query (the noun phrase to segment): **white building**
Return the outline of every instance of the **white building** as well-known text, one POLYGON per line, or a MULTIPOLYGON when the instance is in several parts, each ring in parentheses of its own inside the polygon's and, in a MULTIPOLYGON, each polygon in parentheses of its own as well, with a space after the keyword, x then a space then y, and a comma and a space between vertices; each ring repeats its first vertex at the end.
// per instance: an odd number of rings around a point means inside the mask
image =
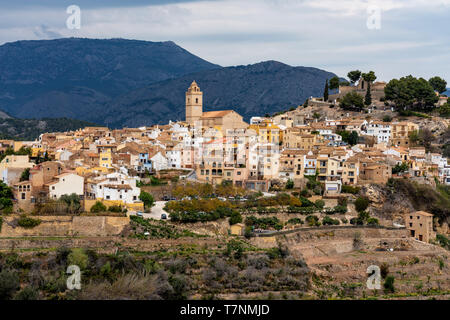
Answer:
POLYGON ((49 197, 52 199, 58 199, 63 195, 67 195, 76 194, 81 197, 84 193, 84 178, 74 173, 63 173, 53 178, 56 180, 47 184, 49 191, 49 197))
POLYGON ((181 168, 182 164, 182 143, 180 143, 171 148, 166 149, 166 156, 169 168, 177 168, 177 169, 181 168))
MULTIPOLYGON (((149 159, 151 160, 152 164, 152 169, 155 171, 165 170, 169 168, 169 165, 168 160, 159 150, 157 153, 151 156, 149 154, 149 159)), ((181 164, 181 160, 180 158, 180 162, 181 164)))
POLYGON ((124 203, 132 203, 139 202, 140 188, 136 186, 137 178, 128 176, 122 173, 116 173, 112 173, 105 176, 99 176, 89 183, 89 192, 88 196, 96 199, 100 199, 116 201, 121 201, 124 203))
POLYGON ((378 143, 384 143, 388 144, 390 139, 391 133, 391 129, 390 124, 378 121, 371 121, 371 122, 367 124, 367 130, 365 134, 367 135, 376 137, 377 144, 378 143))

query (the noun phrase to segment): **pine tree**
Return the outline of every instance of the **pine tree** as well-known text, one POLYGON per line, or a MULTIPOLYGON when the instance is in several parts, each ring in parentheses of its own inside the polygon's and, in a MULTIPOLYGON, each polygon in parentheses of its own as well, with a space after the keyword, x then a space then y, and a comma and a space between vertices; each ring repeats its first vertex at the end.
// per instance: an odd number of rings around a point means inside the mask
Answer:
POLYGON ((325 88, 324 89, 324 93, 323 98, 324 96, 324 101, 328 101, 329 93, 328 80, 326 80, 325 88))
POLYGON ((371 94, 371 86, 369 81, 368 83, 367 90, 364 103, 368 106, 371 105, 372 101, 371 94))

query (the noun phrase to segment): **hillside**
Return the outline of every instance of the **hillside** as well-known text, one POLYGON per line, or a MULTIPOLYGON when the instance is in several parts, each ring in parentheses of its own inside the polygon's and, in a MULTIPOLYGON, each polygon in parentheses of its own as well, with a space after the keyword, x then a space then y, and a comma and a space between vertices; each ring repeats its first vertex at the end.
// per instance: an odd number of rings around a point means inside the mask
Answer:
POLYGON ((105 40, 69 38, 54 40, 24 41, 9 43, 0 46, 0 108, 13 116, 21 118, 66 117, 85 119, 92 113, 101 111, 102 105, 119 95, 134 89, 146 86, 154 82, 175 78, 189 73, 218 68, 219 67, 193 55, 172 42, 153 42, 118 39, 105 40))
POLYGON ((62 132, 80 129, 89 126, 97 126, 96 124, 84 121, 65 118, 44 118, 39 120, 35 119, 0 118, 0 139, 25 140, 34 140, 39 137, 40 134, 48 132, 62 132))
POLYGON ((103 121, 112 127, 148 125, 154 123, 164 123, 170 120, 183 120, 185 115, 185 93, 193 79, 197 82, 204 93, 204 111, 208 111, 224 109, 233 109, 242 115, 247 120, 252 116, 262 115, 279 111, 301 104, 310 96, 321 96, 326 79, 332 78, 334 74, 323 70, 307 67, 294 67, 275 61, 268 61, 251 65, 243 66, 229 67, 190 74, 176 79, 159 82, 123 95, 110 104, 109 104, 105 114, 91 120, 98 122, 103 121))

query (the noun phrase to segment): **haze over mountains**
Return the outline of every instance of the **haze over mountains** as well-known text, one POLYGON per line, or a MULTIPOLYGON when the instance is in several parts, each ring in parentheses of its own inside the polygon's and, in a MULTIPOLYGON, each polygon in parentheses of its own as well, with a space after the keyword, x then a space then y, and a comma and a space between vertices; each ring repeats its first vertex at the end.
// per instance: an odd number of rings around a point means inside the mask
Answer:
POLYGON ((204 93, 204 110, 234 109, 247 119, 251 115, 261 115, 283 110, 303 103, 308 96, 321 96, 326 79, 330 79, 334 74, 320 69, 304 67, 293 67, 274 61, 268 61, 246 66, 222 67, 199 58, 172 42, 153 42, 119 39, 103 40, 70 38, 54 40, 20 41, 0 46, 0 109, 15 117, 25 118, 64 117, 90 121, 115 127, 149 125, 156 123, 167 123, 169 119, 180 120, 184 118, 184 94, 192 80, 196 80, 204 93))

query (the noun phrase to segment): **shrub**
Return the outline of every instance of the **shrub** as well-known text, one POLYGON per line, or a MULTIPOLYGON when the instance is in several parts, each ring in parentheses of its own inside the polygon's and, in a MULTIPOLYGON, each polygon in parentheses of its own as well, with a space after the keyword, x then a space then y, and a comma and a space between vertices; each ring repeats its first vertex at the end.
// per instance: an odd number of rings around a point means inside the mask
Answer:
POLYGON ((338 205, 341 206, 345 206, 346 208, 347 204, 347 198, 345 197, 339 197, 338 200, 338 205))
POLYGON ((77 194, 73 193, 69 195, 62 195, 59 200, 66 205, 66 208, 67 212, 71 213, 75 213, 80 212, 82 208, 81 205, 80 198, 77 194))
POLYGON ((315 195, 321 195, 322 193, 322 188, 319 184, 318 186, 314 187, 313 191, 315 195))
POLYGON ((302 219, 298 218, 292 218, 288 220, 287 223, 288 224, 299 224, 303 225, 304 223, 304 221, 302 219))
POLYGON ((35 288, 31 286, 28 286, 24 288, 24 289, 17 293, 15 297, 14 296, 14 300, 38 300, 39 296, 39 291, 35 288))
POLYGON ((139 199, 143 202, 145 207, 147 208, 151 208, 149 207, 153 206, 154 200, 153 196, 150 193, 143 191, 142 190, 139 196, 139 199))
POLYGON ((286 189, 293 189, 294 187, 294 181, 291 179, 289 179, 286 184, 286 189))
POLYGON ((302 202, 298 198, 292 197, 291 197, 289 205, 291 206, 289 207, 300 207, 302 206, 302 202))
POLYGON ((376 218, 371 217, 367 219, 367 224, 369 225, 376 226, 374 225, 379 225, 379 222, 377 218, 376 218))
POLYGON ((361 234, 359 232, 355 232, 354 234, 353 241, 353 248, 356 250, 360 249, 362 246, 364 244, 362 239, 361 238, 361 234))
POLYGON ((322 220, 322 224, 325 225, 339 225, 340 223, 338 219, 332 219, 331 217, 327 216, 325 216, 322 220))
POLYGON ((20 288, 20 284, 19 279, 16 273, 8 270, 2 270, 0 273, 0 300, 6 300, 11 299, 16 291, 20 288))
POLYGON ((244 249, 241 242, 236 240, 231 240, 231 241, 227 243, 227 246, 226 255, 230 257, 234 257, 236 259, 240 259, 242 256, 244 249))
POLYGON ((82 270, 87 268, 89 259, 88 256, 83 249, 78 248, 74 248, 68 256, 67 261, 69 265, 76 265, 82 270))
POLYGON ((338 205, 333 208, 333 213, 340 214, 345 214, 347 211, 347 206, 342 206, 338 205))
POLYGON ((108 211, 113 212, 119 213, 123 211, 122 207, 117 205, 112 205, 114 206, 110 206, 108 209, 108 211))
POLYGON ((315 206, 319 209, 323 209, 325 205, 325 204, 324 200, 319 199, 315 201, 315 206))
POLYGON ((384 287, 386 293, 390 292, 393 293, 395 292, 394 281, 395 283, 395 278, 392 276, 388 276, 385 278, 384 287))
POLYGON ((385 279, 389 273, 389 267, 387 263, 382 263, 380 267, 380 272, 383 279, 385 279))
POLYGON ((385 115, 383 118, 383 122, 391 122, 392 121, 392 117, 388 115, 385 115))
POLYGON ((306 222, 307 222, 309 226, 318 226, 320 225, 318 216, 310 215, 306 217, 306 222))
POLYGON ((360 190, 360 188, 355 186, 347 185, 343 185, 341 191, 343 193, 358 194, 360 190))
POLYGON ((104 212, 108 209, 106 207, 102 202, 98 201, 91 207, 90 212, 93 213, 97 213, 104 212))
POLYGON ((272 228, 276 230, 280 230, 283 228, 283 224, 281 223, 277 217, 272 217, 258 218, 254 216, 249 216, 251 217, 246 218, 245 223, 248 226, 252 226, 257 229, 268 229, 272 228))
POLYGON ((37 226, 41 223, 41 220, 31 218, 25 215, 21 215, 19 219, 18 220, 18 225, 23 228, 29 229, 33 228, 37 226))
POLYGON ((242 216, 239 212, 235 211, 233 211, 230 217, 229 223, 231 224, 229 225, 235 225, 233 224, 241 223, 243 221, 242 216))
POLYGON ((302 196, 301 195, 300 200, 302 204, 301 206, 304 207, 315 207, 315 204, 313 202, 302 196))
POLYGON ((355 225, 364 225, 364 221, 362 219, 358 218, 351 218, 350 220, 350 224, 355 225))
POLYGON ((355 201, 355 208, 358 212, 362 212, 366 210, 368 208, 369 204, 369 199, 365 197, 358 197, 355 201))
MULTIPOLYGON (((438 242, 443 248, 450 249, 450 241, 446 236, 441 234, 437 234, 436 237, 436 239, 438 242)), ((1 221, 0 223, 0 232, 1 230, 1 221)))
POLYGON ((244 232, 244 236, 245 238, 250 239, 252 236, 253 235, 252 228, 251 226, 246 226, 244 232))

